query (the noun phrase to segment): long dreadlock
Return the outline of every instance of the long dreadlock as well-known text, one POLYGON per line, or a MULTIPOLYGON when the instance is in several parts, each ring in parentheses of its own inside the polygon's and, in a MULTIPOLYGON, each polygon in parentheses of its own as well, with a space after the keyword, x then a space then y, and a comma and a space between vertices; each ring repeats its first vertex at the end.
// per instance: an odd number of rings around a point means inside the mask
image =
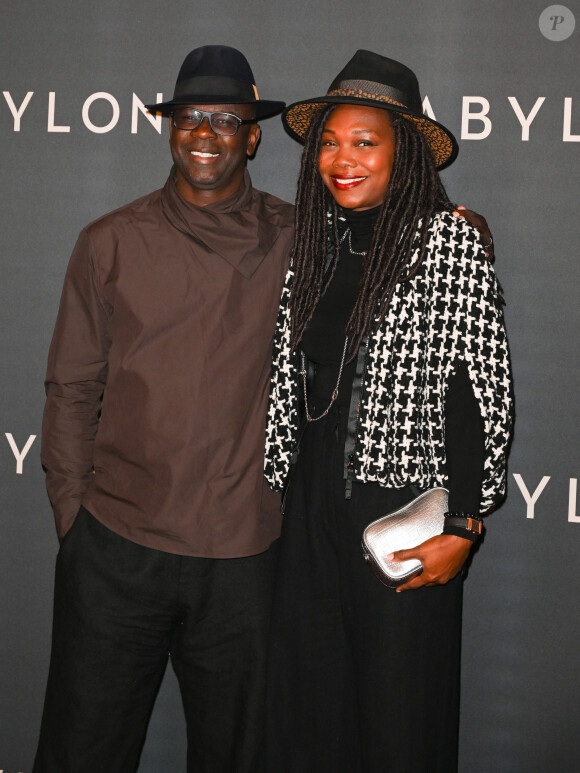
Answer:
MULTIPOLYGON (((376 327, 385 316, 397 283, 411 278, 419 269, 425 253, 429 220, 434 212, 453 209, 440 179, 431 153, 422 135, 411 122, 394 112, 389 112, 395 135, 395 158, 386 196, 379 213, 367 255, 363 260, 363 272, 356 301, 346 328, 349 339, 349 361, 355 357, 362 338, 376 327), (418 258, 410 267, 410 261, 416 237, 419 243, 418 258)), ((292 349, 296 348, 309 324, 318 303, 331 281, 337 265, 339 250, 337 204, 322 181, 318 168, 322 132, 329 116, 335 106, 329 106, 318 113, 312 121, 305 141, 296 201, 296 231, 293 255, 294 280, 290 298, 292 349), (329 237, 333 246, 330 264, 327 269, 328 243, 329 237), (332 229, 329 235, 329 221, 332 229)))

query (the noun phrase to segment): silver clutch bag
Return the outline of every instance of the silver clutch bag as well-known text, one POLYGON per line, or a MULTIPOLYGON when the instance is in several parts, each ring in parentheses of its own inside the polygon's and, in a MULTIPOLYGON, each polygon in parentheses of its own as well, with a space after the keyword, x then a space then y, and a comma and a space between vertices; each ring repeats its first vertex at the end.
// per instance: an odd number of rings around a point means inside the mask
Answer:
POLYGON ((363 533, 363 554, 381 581, 389 587, 396 587, 420 573, 422 566, 420 560, 416 559, 401 562, 387 561, 386 556, 395 551, 414 547, 443 532, 444 522, 444 514, 448 509, 448 491, 444 488, 434 488, 425 492, 403 507, 378 519, 367 526, 363 533))

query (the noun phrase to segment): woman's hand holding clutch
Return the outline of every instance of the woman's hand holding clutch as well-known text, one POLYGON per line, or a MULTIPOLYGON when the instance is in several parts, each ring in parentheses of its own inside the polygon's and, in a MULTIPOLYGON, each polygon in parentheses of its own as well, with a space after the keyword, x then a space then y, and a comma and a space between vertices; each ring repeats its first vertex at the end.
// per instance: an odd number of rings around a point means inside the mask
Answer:
POLYGON ((462 569, 469 555, 473 542, 462 537, 444 534, 433 537, 413 548, 397 551, 388 556, 388 560, 399 561, 414 559, 419 559, 423 566, 422 573, 398 587, 397 592, 414 589, 421 587, 445 584, 456 576, 462 569))

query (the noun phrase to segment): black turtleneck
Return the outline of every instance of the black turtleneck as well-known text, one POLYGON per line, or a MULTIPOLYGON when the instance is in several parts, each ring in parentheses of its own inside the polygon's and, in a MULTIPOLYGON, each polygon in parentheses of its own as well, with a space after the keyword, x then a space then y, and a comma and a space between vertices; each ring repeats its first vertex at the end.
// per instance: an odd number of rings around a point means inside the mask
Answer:
POLYGON ((345 222, 351 232, 351 244, 353 251, 361 252, 368 250, 381 207, 378 206, 370 209, 360 211, 345 209, 340 209, 339 216, 344 218, 345 222))
MULTIPOLYGON (((310 361, 317 365, 317 373, 313 390, 318 397, 329 399, 336 384, 345 341, 345 330, 356 299, 363 270, 364 255, 355 254, 368 251, 380 207, 359 211, 339 209, 339 232, 346 235, 341 242, 339 252, 339 259, 332 282, 318 304, 310 324, 302 339, 302 347, 310 361), (344 228, 342 218, 348 230, 344 228)), ((356 365, 354 361, 344 368, 339 391, 338 404, 348 404, 350 397, 350 389, 345 389, 345 385, 351 384, 356 365)))
MULTIPOLYGON (((356 299, 362 274, 364 256, 355 253, 368 251, 380 207, 371 209, 362 211, 341 209, 338 216, 343 219, 349 231, 339 228, 339 232, 347 234, 340 244, 339 259, 332 282, 318 304, 310 324, 302 339, 302 347, 308 359, 316 365, 316 374, 310 391, 315 398, 315 416, 327 407, 338 376, 345 340, 345 330, 356 299)), ((484 433, 478 405, 474 396, 466 365, 462 363, 450 380, 445 400, 446 444, 450 511, 478 513, 484 457, 484 433)), ((345 364, 335 405, 348 411, 352 384, 356 367, 356 357, 351 363, 345 364)))

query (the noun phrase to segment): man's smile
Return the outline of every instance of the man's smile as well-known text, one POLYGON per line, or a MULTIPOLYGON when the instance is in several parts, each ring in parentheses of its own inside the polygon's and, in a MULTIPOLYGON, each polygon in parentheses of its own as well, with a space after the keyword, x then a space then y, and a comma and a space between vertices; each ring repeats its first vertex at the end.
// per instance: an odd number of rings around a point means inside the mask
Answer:
POLYGON ((215 158, 219 156, 219 153, 212 153, 192 150, 190 153, 193 156, 199 158, 215 158))

